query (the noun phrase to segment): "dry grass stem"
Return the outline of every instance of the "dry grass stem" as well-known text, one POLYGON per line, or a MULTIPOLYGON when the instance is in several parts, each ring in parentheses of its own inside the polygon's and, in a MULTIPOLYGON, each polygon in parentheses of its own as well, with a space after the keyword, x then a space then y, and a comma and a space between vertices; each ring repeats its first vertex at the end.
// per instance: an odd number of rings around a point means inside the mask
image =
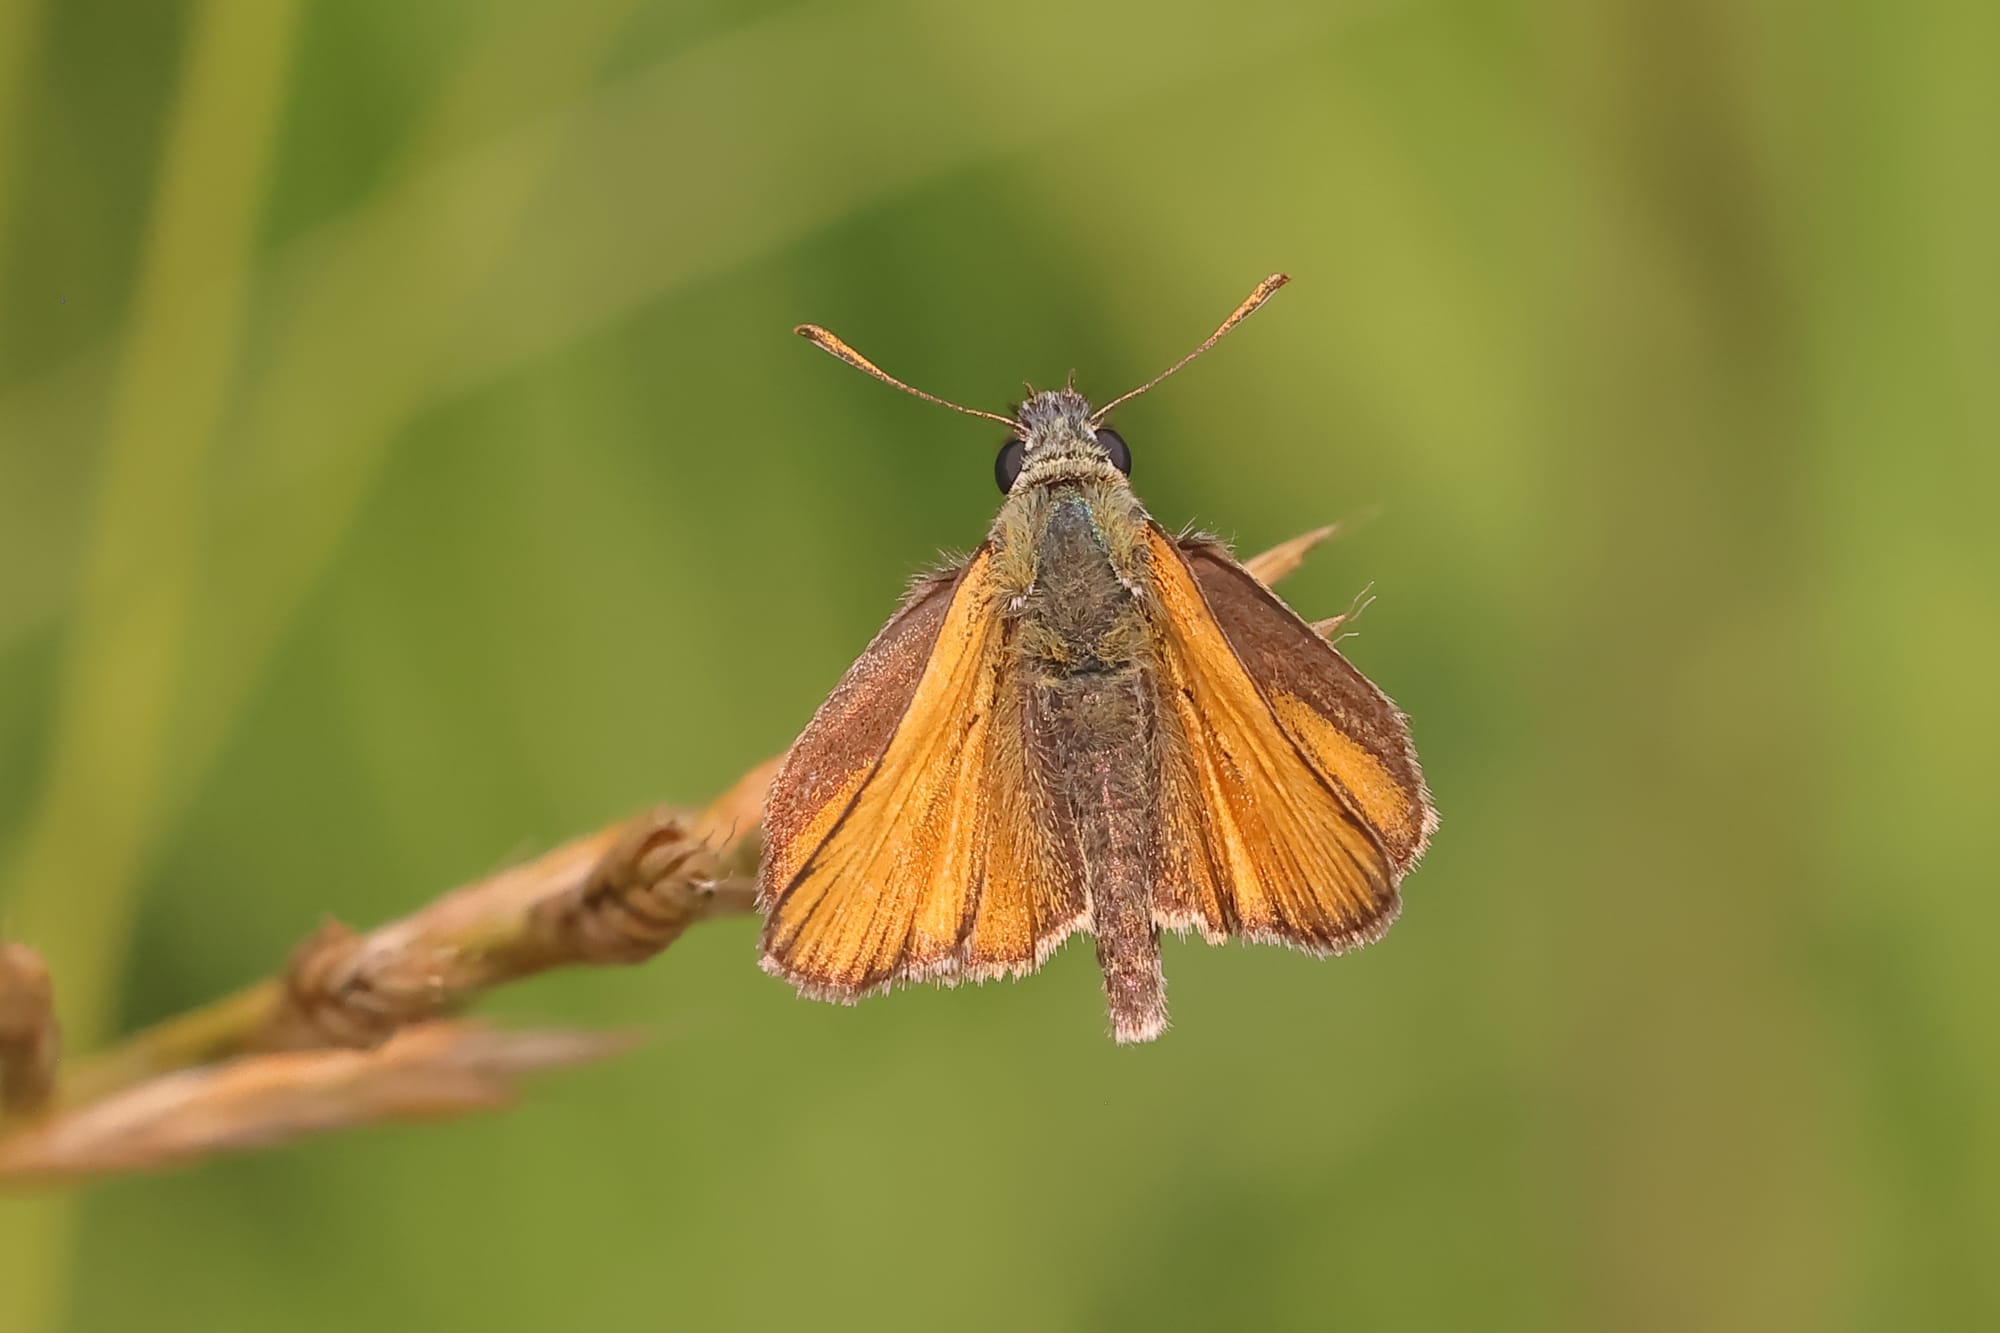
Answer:
POLYGON ((331 921, 301 944, 279 976, 156 1026, 79 1065, 62 1083, 64 1103, 88 1101, 159 1074, 250 1052, 375 1046, 406 1026, 456 1011, 485 990, 560 966, 632 964, 654 956, 699 919, 752 912, 758 810, 775 763, 755 768, 711 807, 695 815, 658 807, 440 896, 410 916, 361 934, 331 921))
POLYGON ((503 1032, 464 1022, 444 1021, 411 1027, 371 1051, 321 1050, 251 1055, 159 1077, 71 1112, 46 1119, 0 1140, 0 1180, 13 1185, 47 1185, 105 1173, 147 1170, 195 1161, 214 1154, 271 1146, 309 1134, 384 1122, 442 1118, 509 1104, 522 1075, 602 1058, 629 1046, 629 1038, 571 1030, 503 1032))
POLYGON ((1335 524, 1315 529, 1288 540, 1244 561, 1245 569, 1266 586, 1273 585, 1298 569, 1303 563, 1308 553, 1340 532, 1340 525, 1335 524))
POLYGON ((631 964, 653 956, 704 915, 750 910, 749 894, 722 882, 720 852, 684 816, 661 808, 558 849, 514 869, 448 894, 410 917, 361 935, 331 922, 299 947, 283 977, 277 1003, 249 1044, 258 1050, 377 1045, 401 1027, 452 1011, 480 991, 559 966, 631 964))
POLYGON ((656 808, 444 895, 408 917, 362 934, 329 922, 302 944, 281 975, 138 1034, 67 1073, 57 1089, 47 973, 31 950, 11 945, 0 951, 0 1069, 7 1074, 7 1112, 53 1108, 0 1134, 0 1187, 63 1181, 114 1171, 147 1169, 354 1125, 465 1112, 506 1103, 519 1073, 600 1057, 624 1046, 624 1040, 576 1032, 505 1034, 438 1019, 490 988, 560 966, 632 964, 652 957, 700 919, 753 911, 757 813, 774 765, 765 763, 700 814, 656 808))

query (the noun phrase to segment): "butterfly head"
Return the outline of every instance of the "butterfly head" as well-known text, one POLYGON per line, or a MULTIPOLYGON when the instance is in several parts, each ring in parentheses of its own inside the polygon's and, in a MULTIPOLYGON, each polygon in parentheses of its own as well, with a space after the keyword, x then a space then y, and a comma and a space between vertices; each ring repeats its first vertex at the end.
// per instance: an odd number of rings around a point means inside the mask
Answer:
POLYGON ((1090 403, 1071 388, 1033 393, 1017 410, 1014 435, 1004 444, 995 461, 996 482, 1004 493, 1061 480, 1121 480, 1129 475, 1132 463, 1129 448, 1117 433, 1096 424, 1090 403))

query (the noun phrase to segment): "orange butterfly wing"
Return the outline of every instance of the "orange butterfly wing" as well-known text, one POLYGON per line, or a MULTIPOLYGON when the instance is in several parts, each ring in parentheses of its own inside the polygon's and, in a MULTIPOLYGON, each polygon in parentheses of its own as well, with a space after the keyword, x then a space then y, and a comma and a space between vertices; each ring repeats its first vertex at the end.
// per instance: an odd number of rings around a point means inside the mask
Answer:
POLYGON ((1333 953, 1378 938, 1399 912, 1395 883, 1416 858, 1435 820, 1401 713, 1336 652, 1219 547, 1203 542, 1176 543, 1156 527, 1148 528, 1148 548, 1163 632, 1159 652, 1162 766, 1154 919, 1167 928, 1196 928, 1213 941, 1231 934, 1333 953))
POLYGON ((766 852, 760 875, 764 966, 820 998, 855 999, 905 978, 952 980, 1030 970, 1085 919, 1083 884, 1071 849, 1044 841, 1032 831, 1052 828, 1045 788, 1029 774, 1017 696, 1004 677, 1006 634, 985 549, 961 570, 922 583, 833 693, 785 758, 766 811, 766 852))

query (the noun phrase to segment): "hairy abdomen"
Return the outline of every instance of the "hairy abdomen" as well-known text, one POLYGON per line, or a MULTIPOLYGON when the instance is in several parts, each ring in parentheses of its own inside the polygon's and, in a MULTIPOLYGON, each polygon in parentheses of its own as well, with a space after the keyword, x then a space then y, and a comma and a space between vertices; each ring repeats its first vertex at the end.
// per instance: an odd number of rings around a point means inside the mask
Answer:
POLYGON ((1125 576, 1113 568, 1089 508, 1075 498, 1053 503, 1038 545, 1038 593, 1026 611, 1033 631, 1023 637, 1034 682, 1028 714, 1032 751, 1059 810, 1070 826, 1088 894, 1096 946, 1115 1037, 1122 1042, 1148 1040, 1166 1026, 1164 987, 1152 910, 1153 839, 1158 787, 1153 684, 1145 642, 1143 616, 1125 576))

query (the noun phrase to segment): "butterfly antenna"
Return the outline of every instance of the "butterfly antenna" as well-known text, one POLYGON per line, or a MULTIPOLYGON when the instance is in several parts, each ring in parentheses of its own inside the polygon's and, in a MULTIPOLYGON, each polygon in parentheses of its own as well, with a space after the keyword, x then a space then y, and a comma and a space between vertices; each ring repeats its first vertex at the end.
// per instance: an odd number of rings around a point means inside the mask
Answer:
POLYGON ((1278 273, 1266 277, 1238 307, 1211 335, 1192 351, 1148 382, 1116 398, 1096 410, 1091 419, 1093 425, 1100 423, 1113 408, 1148 391, 1208 350, 1235 327, 1264 304, 1273 294, 1290 280, 1288 274, 1278 273))
POLYGON ((803 324, 795 327, 795 333, 855 368, 910 395, 964 414, 998 422, 1012 429, 1017 429, 1017 422, 1010 417, 963 406, 916 388, 888 374, 833 333, 817 325, 803 324))

